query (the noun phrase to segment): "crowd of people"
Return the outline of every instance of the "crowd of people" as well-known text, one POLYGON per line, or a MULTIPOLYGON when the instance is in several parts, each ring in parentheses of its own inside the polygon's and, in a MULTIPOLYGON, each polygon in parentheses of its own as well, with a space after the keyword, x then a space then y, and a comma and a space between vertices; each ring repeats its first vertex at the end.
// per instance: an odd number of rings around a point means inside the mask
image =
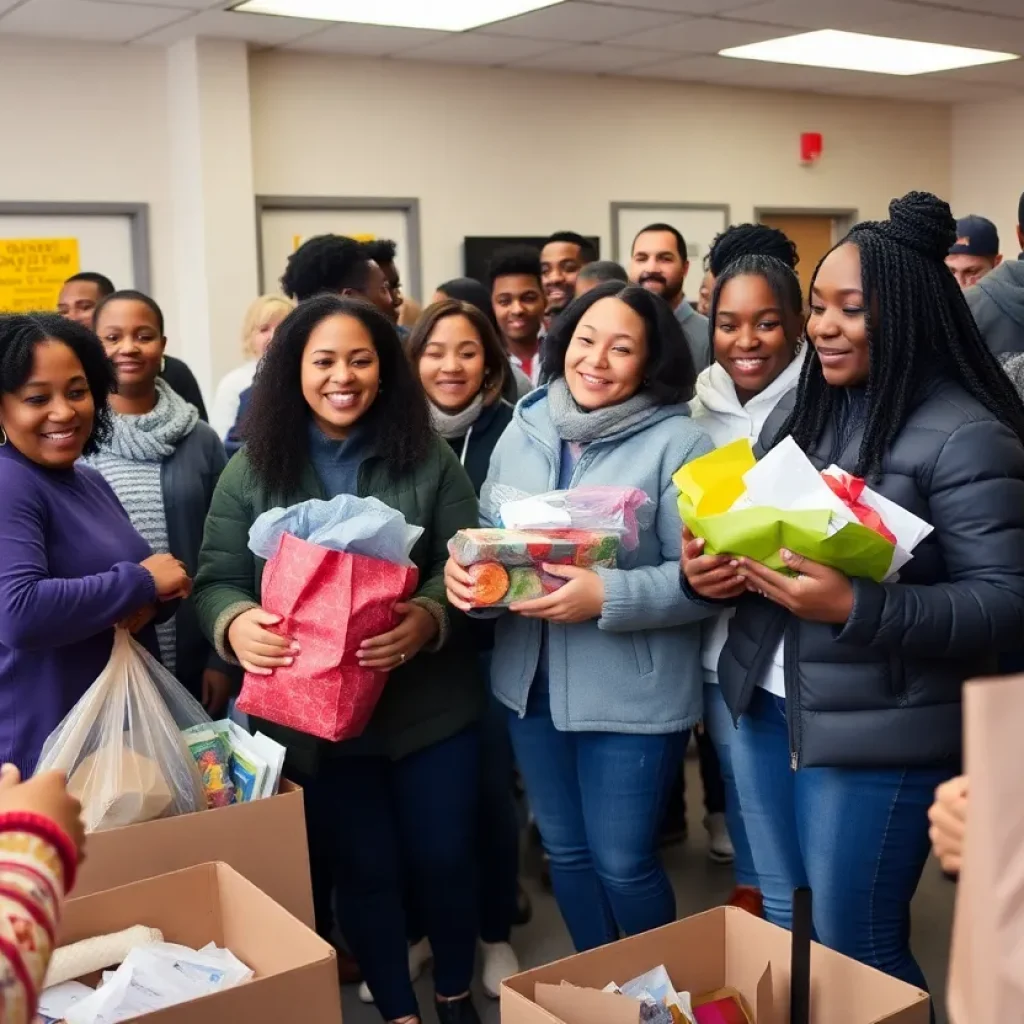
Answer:
POLYGON ((409 323, 393 244, 326 235, 306 240, 287 261, 279 293, 256 298, 243 317, 240 365, 218 384, 211 423, 189 368, 169 354, 160 305, 93 272, 66 282, 55 313, 0 315, 0 761, 0 834, 28 832, 49 842, 48 871, 67 889, 82 836, 57 779, 27 784, 45 739, 104 668, 116 626, 128 627, 215 716, 224 714, 244 672, 266 676, 302 661, 303 649, 262 602, 263 563, 248 547, 250 526, 267 509, 345 494, 379 498, 424 532, 412 552, 419 582, 393 629, 362 643, 359 663, 390 675, 368 729, 339 745, 263 721, 258 727, 287 747, 287 774, 304 788, 317 931, 339 945, 339 970, 390 1023, 420 1020, 413 980, 430 959, 441 1024, 476 1024, 470 988, 479 949, 487 994, 519 969, 511 933, 531 912, 519 882, 518 778, 543 845, 554 895, 576 949, 585 950, 671 922, 677 908, 658 848, 683 819, 683 759, 692 734, 699 743, 711 856, 735 866, 734 904, 786 927, 794 887, 813 888, 815 935, 828 946, 925 989, 910 943, 909 907, 929 853, 929 831, 945 868, 958 869, 968 791, 960 767, 961 684, 1024 654, 1024 402, 1024 260, 1000 263, 994 226, 978 216, 956 222, 944 201, 914 192, 891 204, 888 220, 859 223, 823 257, 802 295, 796 246, 780 231, 755 224, 730 227, 711 246, 699 295, 686 298, 687 244, 675 226, 652 223, 633 239, 628 267, 599 259, 590 242, 572 231, 494 254, 487 281, 447 280, 409 323), (873 584, 782 551, 786 574, 728 553, 711 554, 682 526, 673 474, 691 460, 742 438, 762 454, 790 436, 819 469, 835 462, 934 527, 896 579, 873 584), (565 585, 491 618, 469 617, 473 579, 447 553, 457 530, 495 522, 502 488, 534 494, 586 485, 638 487, 653 503, 653 523, 612 568, 544 566, 565 585))

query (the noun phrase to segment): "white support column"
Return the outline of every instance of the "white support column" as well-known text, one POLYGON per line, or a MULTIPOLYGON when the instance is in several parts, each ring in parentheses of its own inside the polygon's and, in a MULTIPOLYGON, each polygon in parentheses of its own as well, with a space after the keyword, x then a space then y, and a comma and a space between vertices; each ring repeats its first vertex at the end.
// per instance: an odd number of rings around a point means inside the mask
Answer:
POLYGON ((189 363, 210 402, 218 378, 240 361, 240 330, 245 307, 256 296, 258 287, 247 45, 240 42, 189 38, 170 47, 167 54, 171 199, 173 215, 175 277, 178 305, 176 320, 180 337, 169 339, 169 350, 189 363))

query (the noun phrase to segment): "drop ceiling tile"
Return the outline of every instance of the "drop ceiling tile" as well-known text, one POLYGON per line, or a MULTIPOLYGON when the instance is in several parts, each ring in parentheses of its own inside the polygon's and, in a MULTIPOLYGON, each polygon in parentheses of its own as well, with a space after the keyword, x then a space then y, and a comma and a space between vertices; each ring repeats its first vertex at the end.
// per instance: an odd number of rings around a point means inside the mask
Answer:
POLYGON ((584 45, 557 50, 543 55, 514 62, 511 66, 523 69, 536 69, 591 74, 632 72, 633 68, 639 68, 660 59, 667 59, 670 54, 643 49, 622 47, 610 45, 584 45))
POLYGON ((678 20, 673 14, 567 0, 560 4, 486 26, 488 34, 509 35, 542 40, 559 40, 569 43, 592 43, 610 40, 622 35, 660 27, 678 20))
POLYGON ((564 44, 556 40, 544 41, 505 36, 493 36, 480 32, 451 34, 434 42, 401 53, 402 59, 490 65, 501 65, 536 56, 558 49, 564 48, 564 44))
POLYGON ((311 35, 305 36, 293 43, 286 45, 284 49, 346 54, 373 57, 388 56, 445 38, 449 33, 435 31, 348 23, 332 25, 311 35))
POLYGON ((105 0, 105 2, 114 3, 123 5, 164 7, 179 8, 184 11, 199 11, 208 10, 222 5, 226 0, 105 0))
POLYGON ((754 4, 731 13, 729 17, 741 20, 748 20, 796 29, 815 30, 830 28, 848 31, 864 31, 863 26, 871 22, 895 21, 920 17, 922 8, 890 0, 857 0, 856 4, 847 0, 760 0, 754 4))
POLYGON ((721 20, 716 18, 692 18, 657 30, 628 35, 615 40, 617 44, 680 52, 716 54, 724 48, 752 43, 774 38, 787 33, 779 30, 779 26, 721 20))
POLYGON ((0 20, 0 33, 102 41, 110 43, 125 43, 153 30, 182 19, 185 13, 179 8, 140 6, 84 0, 29 0, 25 4, 12 10, 0 20))
POLYGON ((680 14, 707 15, 725 14, 751 6, 760 0, 590 0, 592 3, 629 8, 639 8, 651 10, 666 11, 680 14))
POLYGON ((168 46, 183 39, 195 36, 244 40, 258 46, 277 46, 292 42, 326 27, 328 23, 303 19, 259 15, 222 10, 200 12, 193 17, 143 36, 138 42, 150 45, 168 46))
MULTIPOLYGON (((960 11, 921 8, 918 15, 911 20, 869 21, 860 31, 868 33, 938 43, 1018 53, 1024 53, 1024 19, 1020 20, 960 11)), ((1021 0, 1021 9, 1024 14, 1024 0, 1021 0)))
POLYGON ((1019 0, 946 0, 948 1, 937 5, 961 10, 967 13, 987 13, 1018 18, 1024 18, 1024 7, 1019 0))
POLYGON ((1 17, 4 13, 23 1, 24 0, 0 0, 0 15, 1 17))

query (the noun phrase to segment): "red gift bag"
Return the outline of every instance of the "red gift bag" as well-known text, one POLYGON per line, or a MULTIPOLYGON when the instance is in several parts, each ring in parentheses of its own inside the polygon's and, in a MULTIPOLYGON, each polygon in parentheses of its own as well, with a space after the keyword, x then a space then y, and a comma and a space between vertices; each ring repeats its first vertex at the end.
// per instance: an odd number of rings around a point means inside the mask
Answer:
POLYGON ((276 554, 266 563, 262 583, 262 608, 283 618, 276 630, 298 641, 301 649, 292 666, 275 669, 271 676, 246 674, 237 706, 240 711, 332 742, 359 736, 367 726, 386 683, 389 673, 362 668, 356 660, 360 642, 391 630, 399 622, 393 606, 413 595, 418 581, 418 569, 356 554, 336 551, 284 534, 276 554))

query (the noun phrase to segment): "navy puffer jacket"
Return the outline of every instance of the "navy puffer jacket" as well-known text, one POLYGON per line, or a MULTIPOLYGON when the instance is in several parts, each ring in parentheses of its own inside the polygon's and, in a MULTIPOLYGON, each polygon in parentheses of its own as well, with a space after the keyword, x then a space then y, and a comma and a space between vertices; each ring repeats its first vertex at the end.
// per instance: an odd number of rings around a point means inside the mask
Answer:
MULTIPOLYGON (((878 584, 864 579, 854 580, 855 604, 850 620, 842 628, 801 620, 766 599, 752 594, 740 600, 718 668, 723 694, 735 718, 742 715, 784 635, 787 708, 793 766, 914 767, 957 765, 961 750, 961 685, 970 678, 995 672, 997 654, 1024 648, 1024 446, 1012 431, 955 383, 935 384, 910 416, 883 462, 881 479, 871 481, 871 487, 933 525, 935 531, 921 543, 897 582, 878 584)), ((820 470, 833 460, 848 471, 854 470, 864 428, 857 425, 838 446, 830 426, 809 457, 820 470)), ((763 429, 762 444, 768 444, 778 433, 796 398, 785 398, 763 429)))

